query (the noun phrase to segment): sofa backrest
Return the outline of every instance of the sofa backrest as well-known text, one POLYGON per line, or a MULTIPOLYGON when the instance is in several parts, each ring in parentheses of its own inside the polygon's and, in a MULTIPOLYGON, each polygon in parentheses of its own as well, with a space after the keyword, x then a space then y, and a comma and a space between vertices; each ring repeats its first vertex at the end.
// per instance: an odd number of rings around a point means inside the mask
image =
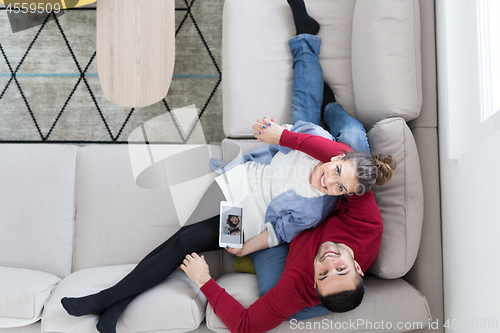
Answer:
POLYGON ((34 145, 16 144, 2 144, 0 150, 0 266, 31 269, 47 272, 62 278, 71 273, 71 266, 73 242, 73 225, 75 209, 74 199, 75 172, 78 146, 39 144, 34 145))
MULTIPOLYGON (((76 213, 73 271, 100 266, 138 263, 142 258, 176 232, 180 227, 171 194, 168 189, 145 189, 136 185, 130 159, 128 146, 93 145, 79 148, 76 182, 76 213)), ((206 255, 214 276, 220 276, 220 250, 218 252, 206 255)))
MULTIPOLYGON (((323 71, 323 78, 332 88, 338 101, 350 115, 355 117, 368 129, 378 121, 391 117, 401 117, 408 121, 418 117, 422 102, 420 44, 420 18, 418 1, 380 0, 333 1, 325 0, 312 0, 307 2, 307 10, 321 25, 318 36, 322 38, 321 52, 319 56, 323 71)), ((293 75, 292 58, 287 41, 296 34, 291 11, 286 1, 272 0, 257 0, 251 1, 227 0, 224 5, 223 54, 223 119, 225 135, 231 138, 251 138, 253 133, 252 126, 256 119, 265 116, 275 116, 278 123, 290 123, 291 96, 293 75)))

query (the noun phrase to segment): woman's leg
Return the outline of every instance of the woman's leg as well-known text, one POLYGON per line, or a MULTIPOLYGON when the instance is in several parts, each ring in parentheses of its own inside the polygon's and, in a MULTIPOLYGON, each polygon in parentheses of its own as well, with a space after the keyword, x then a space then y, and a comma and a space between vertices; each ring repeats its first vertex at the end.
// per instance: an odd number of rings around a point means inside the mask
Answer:
MULTIPOLYGON (((102 333, 115 333, 117 322, 121 314, 137 295, 134 295, 116 302, 107 308, 101 313, 97 326, 98 331, 102 333)), ((206 216, 209 209, 209 215, 219 215, 210 213, 214 209, 210 209, 209 205, 216 205, 218 210, 220 201, 226 200, 220 188, 215 181, 213 182, 200 201, 200 203, 186 223, 186 225, 191 225, 198 222, 200 214, 202 213, 206 216)), ((159 246, 145 257, 139 264, 162 251, 167 246, 186 228, 184 227, 178 231, 165 242, 159 246)))
POLYGON ((119 301, 115 303, 102 312, 99 318, 99 320, 96 326, 97 330, 101 333, 116 333, 116 328, 118 320, 121 315, 128 305, 138 295, 135 295, 119 301))
MULTIPOLYGON (((103 311, 100 315, 99 320, 96 327, 99 332, 104 333, 116 333, 116 328, 117 322, 121 314, 137 295, 133 295, 114 303, 103 311)), ((163 243, 141 260, 138 265, 141 265, 142 262, 154 256, 164 250, 179 234, 185 230, 185 228, 182 228, 169 238, 169 239, 163 243)))
POLYGON ((114 286, 95 294, 79 298, 63 298, 61 302, 68 313, 75 316, 80 316, 90 314, 99 314, 114 303, 138 294, 158 284, 171 274, 173 271, 179 267, 186 254, 194 252, 201 252, 215 250, 219 248, 218 244, 219 216, 216 216, 201 222, 184 227, 178 232, 139 263, 134 270, 114 286))

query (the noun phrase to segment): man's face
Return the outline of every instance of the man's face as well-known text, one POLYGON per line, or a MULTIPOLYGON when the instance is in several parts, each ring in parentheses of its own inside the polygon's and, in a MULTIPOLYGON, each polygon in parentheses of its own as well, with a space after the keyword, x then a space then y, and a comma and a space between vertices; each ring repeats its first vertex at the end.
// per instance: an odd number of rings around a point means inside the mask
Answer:
POLYGON ((345 247, 333 242, 325 242, 320 247, 314 261, 314 274, 315 286, 322 295, 327 295, 347 290, 351 290, 355 289, 355 281, 358 273, 362 276, 364 275, 360 267, 345 247))

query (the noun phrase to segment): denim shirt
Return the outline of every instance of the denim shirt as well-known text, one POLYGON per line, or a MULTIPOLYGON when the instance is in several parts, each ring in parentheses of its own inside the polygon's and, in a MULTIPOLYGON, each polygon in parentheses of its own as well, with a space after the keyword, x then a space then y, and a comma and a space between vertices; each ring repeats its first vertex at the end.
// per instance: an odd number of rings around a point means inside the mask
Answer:
MULTIPOLYGON (((289 243, 298 234, 303 230, 315 227, 327 217, 332 212, 338 196, 332 196, 326 195, 318 197, 310 198, 301 197, 296 194, 291 189, 275 197, 270 203, 267 209, 265 219, 270 236, 269 247, 276 246, 285 242, 289 243)), ((255 161, 264 164, 270 164, 273 157, 279 150, 286 155, 292 149, 276 145, 265 145, 254 150, 235 159, 227 164, 219 160, 211 159, 212 170, 217 173, 221 174, 231 169, 237 165, 250 161, 255 161)), ((307 122, 301 121, 297 121, 290 131, 317 135, 333 140, 332 136, 320 126, 307 122)))

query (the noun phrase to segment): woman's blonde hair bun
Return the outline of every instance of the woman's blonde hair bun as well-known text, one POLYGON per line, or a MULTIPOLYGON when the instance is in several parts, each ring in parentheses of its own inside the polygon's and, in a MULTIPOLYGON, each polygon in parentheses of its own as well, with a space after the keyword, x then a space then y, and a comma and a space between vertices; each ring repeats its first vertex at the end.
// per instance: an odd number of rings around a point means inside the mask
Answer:
POLYGON ((395 160, 392 155, 379 154, 373 158, 378 170, 378 176, 377 174, 376 184, 380 186, 392 178, 393 172, 396 168, 397 164, 395 160))

